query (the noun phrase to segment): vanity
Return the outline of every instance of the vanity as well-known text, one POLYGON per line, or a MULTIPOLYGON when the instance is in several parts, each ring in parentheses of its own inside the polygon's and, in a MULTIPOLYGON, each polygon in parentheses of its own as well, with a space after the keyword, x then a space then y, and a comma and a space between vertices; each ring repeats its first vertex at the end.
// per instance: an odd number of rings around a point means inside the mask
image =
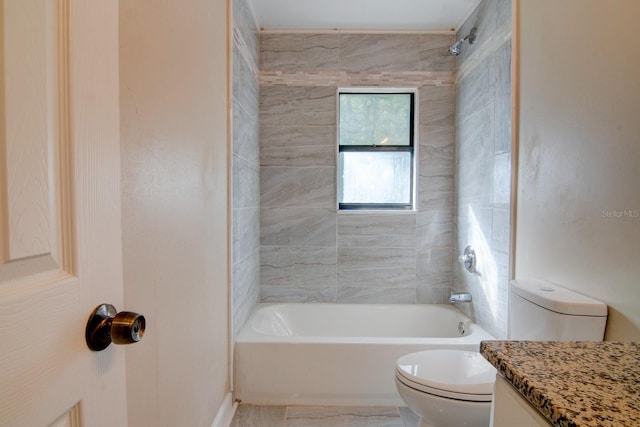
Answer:
POLYGON ((640 343, 624 342, 510 341, 482 341, 479 352, 498 370, 492 412, 493 427, 513 426, 516 419, 518 427, 554 426, 561 427, 640 427, 640 343))

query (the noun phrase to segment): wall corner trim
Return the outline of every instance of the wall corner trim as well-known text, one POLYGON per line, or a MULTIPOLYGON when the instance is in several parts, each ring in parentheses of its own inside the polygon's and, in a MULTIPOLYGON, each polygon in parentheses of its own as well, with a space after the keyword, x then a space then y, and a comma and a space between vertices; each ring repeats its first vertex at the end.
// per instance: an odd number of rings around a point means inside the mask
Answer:
POLYGON ((216 415, 211 427, 228 427, 230 426, 237 408, 237 402, 233 402, 232 395, 230 391, 226 396, 216 415))

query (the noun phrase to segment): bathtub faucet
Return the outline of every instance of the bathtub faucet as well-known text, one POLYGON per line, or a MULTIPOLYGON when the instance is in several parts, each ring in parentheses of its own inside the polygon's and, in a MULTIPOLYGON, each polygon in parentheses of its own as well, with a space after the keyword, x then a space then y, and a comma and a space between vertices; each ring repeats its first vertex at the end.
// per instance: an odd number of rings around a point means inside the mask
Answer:
POLYGON ((449 303, 453 304, 459 302, 471 302, 472 300, 472 296, 470 293, 466 292, 460 293, 456 293, 452 292, 449 299, 449 303))

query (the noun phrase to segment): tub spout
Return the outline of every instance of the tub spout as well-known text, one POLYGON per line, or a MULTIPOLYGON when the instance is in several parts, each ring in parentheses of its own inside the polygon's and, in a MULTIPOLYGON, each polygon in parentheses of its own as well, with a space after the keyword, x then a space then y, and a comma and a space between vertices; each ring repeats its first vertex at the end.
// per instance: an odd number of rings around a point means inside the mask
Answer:
POLYGON ((449 299, 449 303, 453 304, 459 302, 471 302, 472 300, 472 296, 470 293, 466 292, 460 293, 456 293, 452 292, 449 299))

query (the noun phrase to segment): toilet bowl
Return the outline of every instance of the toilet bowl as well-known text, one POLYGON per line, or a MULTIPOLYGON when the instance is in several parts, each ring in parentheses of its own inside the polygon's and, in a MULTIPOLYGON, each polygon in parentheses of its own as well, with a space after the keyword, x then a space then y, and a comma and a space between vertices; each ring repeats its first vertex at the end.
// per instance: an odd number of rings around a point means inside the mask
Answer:
MULTIPOLYGON (((489 427, 492 394, 496 371, 479 353, 459 350, 427 350, 403 356, 396 361, 395 380, 399 394, 410 409, 421 417, 421 427, 489 427)), ((508 319, 511 339, 530 340, 554 340, 599 341, 603 339, 607 316, 607 305, 601 302, 545 281, 525 279, 511 281, 508 319)))
POLYGON ((477 352, 455 350, 429 350, 409 354, 397 359, 395 377, 396 386, 400 395, 409 408, 420 416, 420 427, 487 427, 489 423, 493 386, 495 380, 496 370, 477 352))

